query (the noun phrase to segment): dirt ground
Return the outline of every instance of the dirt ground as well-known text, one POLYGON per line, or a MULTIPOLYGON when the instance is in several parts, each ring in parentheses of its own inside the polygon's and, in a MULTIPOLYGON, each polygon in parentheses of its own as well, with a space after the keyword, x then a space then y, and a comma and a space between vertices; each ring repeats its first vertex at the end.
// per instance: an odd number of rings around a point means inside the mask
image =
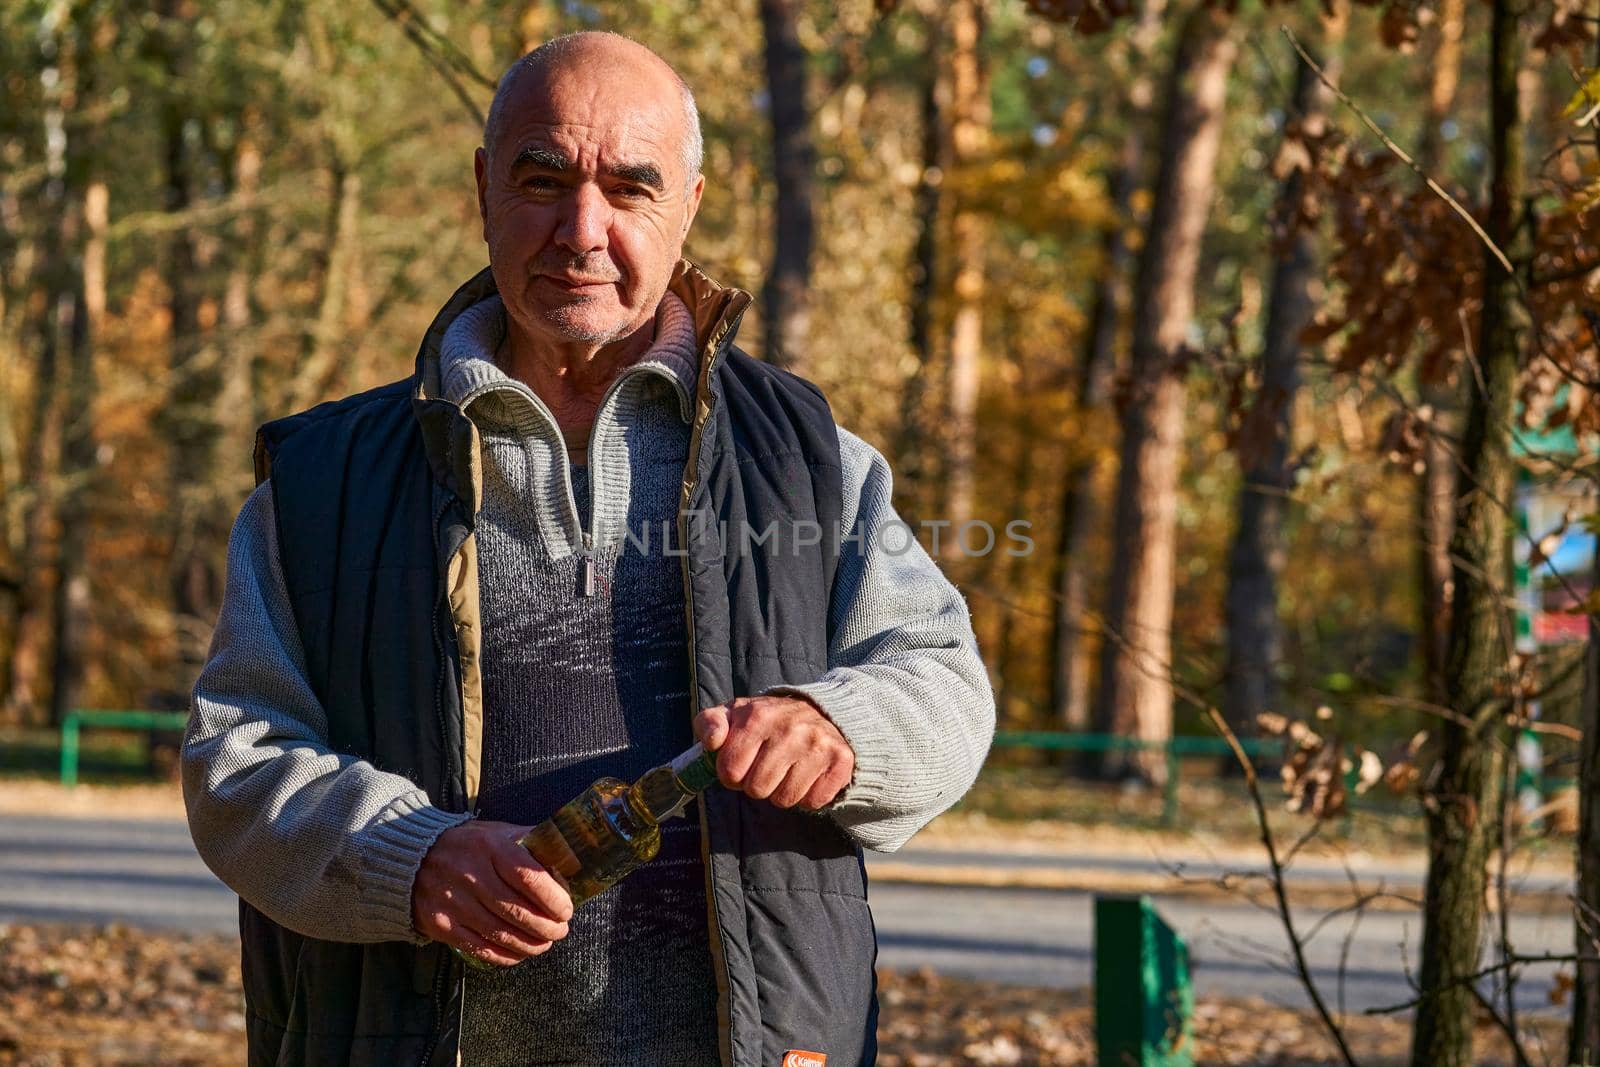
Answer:
MULTIPOLYGON (((227 937, 156 936, 115 926, 100 928, 0 926, 0 1065, 7 1067, 232 1067, 240 1062, 244 1027, 236 940, 227 937)), ((1087 993, 1012 987, 912 973, 881 973, 881 1067, 944 1067, 948 1065, 1081 1067, 1094 1063, 1092 1003, 1087 993)), ((1306 1014, 1256 1001, 1204 1001, 1197 1007, 1194 1046, 1197 1064, 1307 1066, 1337 1063, 1325 1037, 1306 1014)), ((1402 1020, 1356 1018, 1347 1029, 1358 1060, 1366 1067, 1404 1063, 1408 1031, 1402 1020)), ((1479 1062, 1486 1067, 1508 1061, 1485 1029, 1479 1062)), ((1552 1027, 1545 1039, 1560 1040, 1552 1027)))
POLYGON ((160 782, 113 784, 84 783, 68 789, 53 781, 36 778, 0 778, 0 815, 52 815, 103 819, 110 818, 184 818, 185 810, 181 791, 177 782, 160 782))

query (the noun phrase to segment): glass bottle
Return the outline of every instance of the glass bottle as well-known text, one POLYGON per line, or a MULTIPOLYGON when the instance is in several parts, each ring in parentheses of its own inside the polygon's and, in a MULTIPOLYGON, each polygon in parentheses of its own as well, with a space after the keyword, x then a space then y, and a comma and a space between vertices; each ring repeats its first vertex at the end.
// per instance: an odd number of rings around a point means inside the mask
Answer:
MULTIPOLYGON (((575 909, 658 854, 660 846, 660 823, 679 814, 688 801, 717 782, 715 756, 697 743, 669 763, 653 768, 631 784, 616 778, 603 777, 519 839, 519 843, 566 886, 575 909)), ((462 954, 470 964, 487 968, 492 966, 462 954)))
POLYGON ((651 769, 631 785, 616 778, 601 778, 518 841, 537 859, 565 882, 575 908, 654 857, 660 849, 660 822, 679 814, 688 801, 716 781, 715 757, 697 744, 670 763, 651 769))

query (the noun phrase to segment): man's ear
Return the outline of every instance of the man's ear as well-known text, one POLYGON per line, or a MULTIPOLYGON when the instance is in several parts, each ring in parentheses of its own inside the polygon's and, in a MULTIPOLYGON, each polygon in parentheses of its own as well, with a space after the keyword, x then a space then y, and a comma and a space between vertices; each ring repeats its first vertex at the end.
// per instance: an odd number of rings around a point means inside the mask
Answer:
POLYGON ((705 184, 705 178, 703 174, 698 174, 688 193, 685 215, 682 230, 680 234, 680 243, 685 240, 698 211, 700 205, 705 184))
POLYGON ((484 240, 488 241, 487 220, 486 189, 488 173, 488 156, 485 148, 480 147, 475 151, 474 166, 478 205, 484 230, 483 234, 484 240))

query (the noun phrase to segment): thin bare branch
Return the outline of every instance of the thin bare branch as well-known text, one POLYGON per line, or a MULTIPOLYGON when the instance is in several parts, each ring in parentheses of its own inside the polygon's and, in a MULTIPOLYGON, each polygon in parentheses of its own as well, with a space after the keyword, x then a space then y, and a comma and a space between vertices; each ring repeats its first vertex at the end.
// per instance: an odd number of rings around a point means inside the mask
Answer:
POLYGON ((1514 955, 1467 975, 1460 976, 1432 990, 1419 990, 1417 996, 1407 1001, 1394 1004, 1366 1009, 1365 1015, 1386 1015, 1411 1010, 1421 1003, 1448 988, 1464 984, 1472 984, 1504 968, 1531 964, 1552 963, 1600 963, 1600 955, 1566 954, 1551 953, 1531 955, 1514 955))
POLYGON ((435 34, 416 10, 403 0, 372 0, 374 6, 395 24, 445 82, 471 118, 480 127, 486 118, 469 91, 462 83, 458 75, 465 75, 493 89, 494 83, 481 74, 453 44, 435 34))
POLYGON ((1498 246, 1469 211, 1435 180, 1425 172, 1412 156, 1403 149, 1350 97, 1328 78, 1325 72, 1299 42, 1292 30, 1286 25, 1280 25, 1280 30, 1301 58, 1316 74, 1325 87, 1360 119, 1382 142, 1389 150, 1423 180, 1429 189, 1444 200, 1469 226, 1482 242, 1499 261, 1508 273, 1515 275, 1515 270, 1508 256, 1498 246))
POLYGON ((1346 1067, 1358 1067, 1339 1024, 1328 1010, 1306 961, 1303 942, 1297 933, 1293 914, 1288 899, 1283 866, 1280 860, 1254 765, 1234 732, 1215 707, 1206 707, 1206 715, 1228 744, 1244 773, 1248 790, 1255 810, 1261 839, 1271 870, 1271 883, 1280 919, 1290 945, 1296 974, 1305 989, 1322 1024, 1335 1044, 1346 1067))

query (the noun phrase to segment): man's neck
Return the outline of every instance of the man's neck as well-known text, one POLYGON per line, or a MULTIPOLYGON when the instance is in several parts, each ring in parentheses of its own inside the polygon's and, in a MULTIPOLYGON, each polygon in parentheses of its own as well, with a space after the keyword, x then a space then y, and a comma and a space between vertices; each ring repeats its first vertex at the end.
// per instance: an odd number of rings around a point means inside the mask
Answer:
POLYGON ((601 344, 580 341, 551 343, 548 339, 531 337, 508 317, 508 330, 495 360, 507 375, 526 384, 550 408, 565 435, 585 438, 606 390, 623 368, 639 360, 654 341, 655 320, 653 315, 624 338, 601 344))

